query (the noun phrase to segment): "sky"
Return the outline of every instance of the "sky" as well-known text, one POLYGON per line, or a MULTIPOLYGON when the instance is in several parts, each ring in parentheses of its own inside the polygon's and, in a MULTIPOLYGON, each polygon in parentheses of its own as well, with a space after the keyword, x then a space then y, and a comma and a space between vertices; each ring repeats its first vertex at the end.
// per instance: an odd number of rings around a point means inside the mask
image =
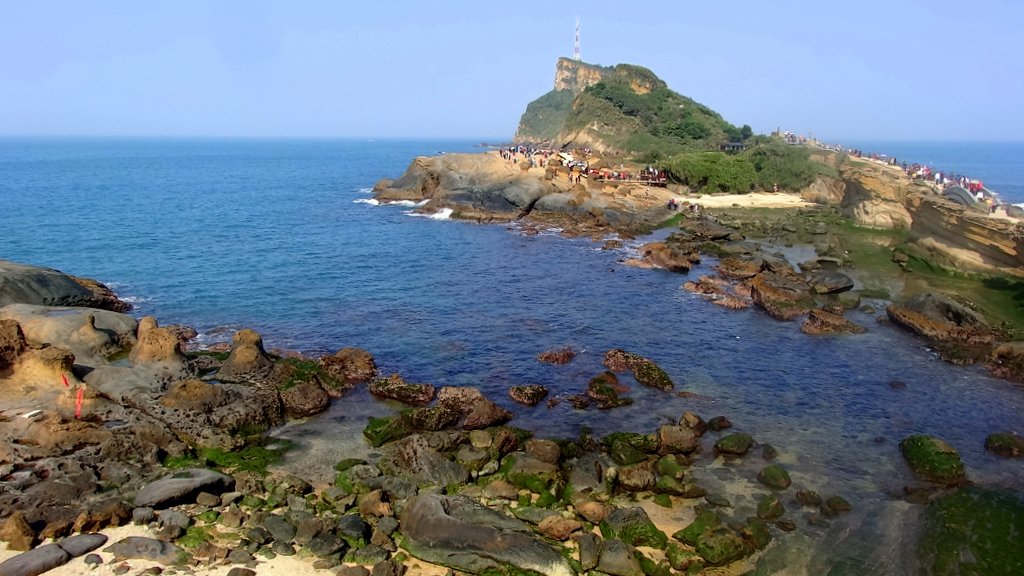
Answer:
POLYGON ((263 1, 115 0, 0 0, 0 135, 479 138, 490 142, 510 139, 527 104, 552 88, 557 57, 572 55, 576 16, 580 18, 582 61, 598 64, 632 63, 650 68, 675 90, 713 108, 736 125, 748 124, 761 134, 780 128, 835 142, 863 140, 1024 141, 1024 1, 786 0, 562 2, 398 1, 349 2, 322 0, 263 1))

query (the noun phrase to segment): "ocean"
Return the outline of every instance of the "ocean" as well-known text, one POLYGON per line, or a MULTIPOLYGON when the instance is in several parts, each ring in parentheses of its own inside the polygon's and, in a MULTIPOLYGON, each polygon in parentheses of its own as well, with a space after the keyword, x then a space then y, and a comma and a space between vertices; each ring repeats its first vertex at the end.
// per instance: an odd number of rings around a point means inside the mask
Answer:
MULTIPOLYGON (((706 418, 726 414, 737 428, 777 448, 796 485, 847 497, 855 511, 829 526, 810 527, 794 512, 804 538, 779 539, 770 553, 810 574, 824 573, 838 556, 857 558, 871 574, 899 574, 910 557, 904 552, 911 536, 901 529, 920 511, 896 496, 910 477, 898 451, 898 441, 913 432, 939 435, 959 450, 975 483, 1024 493, 1024 479, 1016 466, 983 450, 984 437, 994 431, 1024 431, 1024 387, 987 377, 981 369, 947 365, 916 338, 877 322, 886 302, 870 300, 876 311, 850 313, 867 334, 817 338, 802 334, 797 323, 777 322, 758 310, 727 311, 680 289, 682 282, 712 271, 709 259, 686 276, 623 266, 641 241, 629 241, 622 250, 602 250, 600 242, 563 238, 556 230, 530 237, 507 225, 483 225, 416 216, 409 205, 376 206, 368 192, 379 178, 400 176, 415 155, 481 151, 475 142, 412 140, 4 139, 0 141, 0 258, 52 267, 105 282, 137 306, 135 315, 155 315, 162 324, 185 323, 198 329, 201 343, 225 341, 241 326, 258 329, 268 348, 323 355, 351 345, 371 351, 384 374, 396 372, 413 382, 477 387, 518 414, 513 423, 551 436, 576 436, 584 426, 598 434, 624 429, 648 433, 690 409, 706 418), (510 385, 541 383, 559 397, 583 390, 609 348, 622 348, 652 358, 668 371, 685 397, 637 387, 630 392, 634 405, 609 411, 573 410, 567 402, 525 410, 505 395, 510 385), (580 351, 566 367, 538 363, 536 354, 563 345, 580 351)), ((286 466, 327 475, 337 457, 367 448, 358 436, 367 415, 395 410, 361 391, 336 403, 328 413, 277 432, 300 442, 286 466)), ((1006 197, 1022 202, 1019 146, 928 146, 913 150, 881 147, 869 150, 928 161, 981 178, 1006 197)), ((760 456, 736 464, 717 462, 694 473, 704 486, 731 499, 738 518, 751 513, 762 490, 752 481, 760 456)))

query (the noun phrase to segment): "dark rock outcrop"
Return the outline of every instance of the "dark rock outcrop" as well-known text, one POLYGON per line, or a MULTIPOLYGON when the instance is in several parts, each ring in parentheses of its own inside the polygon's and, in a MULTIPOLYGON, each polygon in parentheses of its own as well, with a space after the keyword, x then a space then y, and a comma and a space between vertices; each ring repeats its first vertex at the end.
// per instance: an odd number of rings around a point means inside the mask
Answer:
POLYGON ((569 576, 574 573, 567 561, 559 553, 533 534, 528 525, 463 497, 451 497, 433 494, 420 494, 408 503, 401 517, 401 524, 405 547, 411 555, 426 561, 473 573, 480 573, 509 566, 525 571, 532 571, 550 576, 569 576))
POLYGON ((136 495, 134 501, 134 506, 160 509, 183 503, 194 503, 197 496, 203 492, 218 494, 232 490, 235 484, 234 478, 208 469, 193 468, 180 470, 166 477, 151 483, 140 490, 136 495))
POLYGON ((108 287, 94 280, 70 276, 54 269, 26 265, 0 259, 0 307, 18 303, 48 306, 62 306, 85 307, 122 312, 131 310, 131 304, 119 300, 108 287))

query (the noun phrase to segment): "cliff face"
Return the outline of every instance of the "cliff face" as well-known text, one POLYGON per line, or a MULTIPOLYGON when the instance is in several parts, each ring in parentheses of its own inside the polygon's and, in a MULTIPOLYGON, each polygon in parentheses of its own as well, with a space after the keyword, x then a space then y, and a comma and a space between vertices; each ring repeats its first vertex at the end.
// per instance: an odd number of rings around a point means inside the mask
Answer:
POLYGON ((554 86, 554 91, 566 91, 575 96, 582 92, 585 88, 594 85, 601 81, 611 73, 612 68, 593 65, 563 57, 557 61, 554 86))
POLYGON ((1024 231, 1017 222, 995 218, 947 200, 926 184, 909 178, 898 169, 863 160, 850 159, 840 163, 836 154, 816 155, 816 160, 836 170, 840 178, 820 177, 801 194, 805 199, 828 205, 838 206, 842 215, 862 226, 884 229, 903 229, 909 231, 908 244, 913 249, 920 250, 925 258, 947 268, 958 270, 988 272, 996 271, 1024 276, 1024 231))
POLYGON ((1018 223, 987 216, 938 196, 915 194, 908 198, 907 205, 913 221, 910 231, 910 240, 917 248, 925 251, 928 259, 948 268, 958 270, 996 271, 1024 276, 1024 232, 1018 223))
POLYGON ((601 153, 629 154, 661 147, 665 151, 687 149, 714 150, 726 139, 726 131, 736 130, 719 115, 705 106, 669 90, 667 84, 646 68, 627 64, 603 67, 561 58, 556 65, 554 89, 531 103, 521 118, 515 137, 516 142, 541 143, 555 147, 587 146, 601 153))

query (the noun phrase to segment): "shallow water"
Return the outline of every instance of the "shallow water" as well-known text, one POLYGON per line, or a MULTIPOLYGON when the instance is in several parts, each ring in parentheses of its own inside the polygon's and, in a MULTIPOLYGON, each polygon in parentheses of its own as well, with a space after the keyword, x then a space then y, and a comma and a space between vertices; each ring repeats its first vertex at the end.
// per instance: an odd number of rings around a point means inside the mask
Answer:
MULTIPOLYGON (((1020 464, 993 457, 982 449, 986 434, 1000 430, 1024 431, 1024 388, 986 377, 980 370, 946 365, 917 340, 859 312, 850 316, 869 330, 860 336, 809 337, 794 323, 777 322, 758 310, 726 311, 680 289, 683 281, 711 271, 709 260, 686 276, 626 267, 620 262, 634 246, 607 252, 591 241, 562 239, 557 233, 526 236, 505 228, 409 216, 409 206, 377 206, 364 202, 375 179, 400 176, 413 155, 476 149, 469 142, 189 140, 0 140, 0 228, 7 230, 0 257, 52 267, 105 281, 138 304, 137 314, 154 314, 163 322, 195 325, 203 342, 228 340, 237 327, 255 327, 269 347, 320 353, 356 345, 372 352, 383 372, 399 372, 409 381, 478 387, 518 414, 514 424, 554 436, 575 436, 584 425, 599 434, 620 429, 648 432, 690 409, 706 417, 723 414, 761 442, 773 443, 797 484, 844 496, 854 504, 854 512, 828 529, 811 529, 806 548, 785 554, 808 558, 807 574, 819 573, 841 555, 869 558, 873 573, 900 573, 900 548, 882 546, 879 535, 903 530, 918 510, 888 496, 910 478, 897 449, 898 440, 912 433, 938 434, 960 451, 973 481, 1024 492, 1020 464), (601 367, 603 351, 616 346, 650 357, 665 368, 688 398, 634 386, 634 405, 609 411, 574 411, 567 403, 524 410, 505 395, 510 384, 542 383, 558 396, 578 392, 601 367), (581 351, 566 367, 538 363, 537 353, 564 345, 581 351)), ((319 417, 278 431, 303 447, 286 464, 329 478, 331 464, 344 454, 370 452, 358 435, 367 416, 392 410, 360 390, 319 417)), ((719 463, 700 473, 709 488, 735 499, 741 516, 761 489, 750 481, 761 458, 739 465, 719 463)))

